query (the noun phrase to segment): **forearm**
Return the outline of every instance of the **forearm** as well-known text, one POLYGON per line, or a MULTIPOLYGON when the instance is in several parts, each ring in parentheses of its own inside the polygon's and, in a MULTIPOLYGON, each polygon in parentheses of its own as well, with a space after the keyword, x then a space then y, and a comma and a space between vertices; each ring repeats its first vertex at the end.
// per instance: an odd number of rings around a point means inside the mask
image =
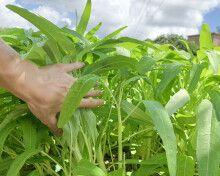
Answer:
POLYGON ((36 67, 32 64, 26 61, 22 61, 20 58, 19 54, 9 46, 7 45, 0 39, 0 86, 6 89, 18 97, 24 100, 28 100, 28 95, 25 88, 25 82, 27 78, 27 74, 28 70, 27 68, 28 68, 32 69, 36 67))

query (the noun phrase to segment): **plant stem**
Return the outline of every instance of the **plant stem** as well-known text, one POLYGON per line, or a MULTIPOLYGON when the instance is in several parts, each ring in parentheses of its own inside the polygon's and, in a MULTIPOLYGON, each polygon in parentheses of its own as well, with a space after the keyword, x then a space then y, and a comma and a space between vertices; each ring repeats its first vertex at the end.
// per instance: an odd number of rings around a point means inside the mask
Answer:
POLYGON ((139 134, 143 133, 144 132, 148 132, 152 131, 151 127, 150 129, 145 129, 137 132, 133 134, 126 138, 122 141, 123 143, 129 140, 139 134))
POLYGON ((72 127, 69 121, 68 126, 69 124, 69 128, 71 128, 70 133, 70 147, 69 160, 69 168, 70 166, 69 171, 69 175, 71 176, 72 166, 72 151, 73 145, 73 141, 72 137, 73 139, 72 134, 72 127))
POLYGON ((121 109, 121 103, 123 91, 121 87, 120 89, 119 96, 119 100, 117 108, 118 116, 118 156, 119 166, 118 164, 119 169, 123 167, 122 161, 123 159, 123 153, 122 138, 123 126, 122 122, 121 109))
POLYGON ((64 171, 65 175, 67 175, 65 170, 64 169, 61 164, 60 165, 58 161, 57 161, 49 155, 43 151, 40 152, 47 157, 52 161, 58 165, 60 166, 60 168, 64 171))
MULTIPOLYGON (((113 156, 111 147, 109 137, 108 138, 109 151, 111 158, 111 162, 114 163, 114 159, 113 156)), ((113 163, 113 167, 114 171, 116 170, 115 165, 113 163)))
POLYGON ((92 162, 93 158, 92 152, 91 149, 91 145, 90 145, 87 137, 83 130, 82 126, 80 124, 80 129, 83 137, 84 139, 85 145, 87 149, 89 157, 90 162, 92 162))
POLYGON ((99 145, 97 153, 97 160, 99 164, 99 165, 104 172, 107 173, 106 170, 105 164, 103 160, 103 155, 101 145, 99 145))

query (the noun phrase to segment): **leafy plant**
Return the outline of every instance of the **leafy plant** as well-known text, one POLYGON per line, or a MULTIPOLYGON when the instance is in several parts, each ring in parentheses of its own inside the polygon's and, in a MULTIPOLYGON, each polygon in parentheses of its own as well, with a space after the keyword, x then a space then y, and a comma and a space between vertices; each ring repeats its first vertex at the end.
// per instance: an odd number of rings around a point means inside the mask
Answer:
POLYGON ((119 176, 130 175, 134 176, 155 175, 187 176, 200 175, 211 175, 215 176, 220 174, 219 145, 219 126, 220 112, 219 108, 220 94, 219 84, 220 80, 219 69, 219 48, 215 47, 209 39, 210 31, 207 25, 202 26, 200 38, 201 46, 196 55, 189 51, 178 50, 167 45, 160 45, 153 42, 139 40, 127 37, 117 37, 125 27, 120 28, 101 39, 95 35, 100 28, 101 23, 86 33, 91 11, 91 1, 88 0, 80 21, 75 30, 58 27, 44 18, 36 15, 22 8, 10 5, 6 6, 26 19, 38 28, 38 32, 24 30, 15 28, 0 30, 0 36, 10 45, 20 53, 23 59, 27 59, 38 65, 42 66, 54 63, 69 63, 78 60, 85 62, 87 66, 80 72, 73 72, 72 75, 79 77, 78 81, 72 86, 63 104, 59 119, 58 126, 63 128, 64 132, 63 136, 59 138, 55 136, 30 113, 25 103, 3 89, 0 90, 0 151, 1 155, 0 164, 0 174, 9 176, 24 175, 57 175, 112 176, 119 176), (79 102, 95 84, 98 79, 99 88, 103 90, 103 98, 106 102, 105 106, 92 110, 77 109, 79 102))

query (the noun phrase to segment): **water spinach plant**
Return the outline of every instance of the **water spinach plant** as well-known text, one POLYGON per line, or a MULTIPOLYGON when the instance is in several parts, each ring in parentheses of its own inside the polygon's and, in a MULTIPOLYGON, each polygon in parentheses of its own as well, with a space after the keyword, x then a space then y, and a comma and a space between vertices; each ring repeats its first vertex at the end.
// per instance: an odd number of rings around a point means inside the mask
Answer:
POLYGON ((22 58, 31 61, 39 66, 43 66, 55 63, 68 63, 76 61, 82 61, 86 63, 86 67, 80 71, 71 73, 79 78, 69 91, 61 110, 57 125, 65 131, 62 137, 56 137, 29 112, 26 104, 5 90, 0 89, 0 175, 13 176, 41 176, 45 175, 66 176, 154 176, 159 175, 168 176, 220 176, 220 155, 218 151, 220 147, 220 90, 219 86, 220 80, 219 66, 220 62, 220 48, 213 45, 209 25, 203 24, 200 36, 200 48, 195 55, 191 50, 186 41, 182 41, 187 51, 179 50, 170 44, 161 45, 128 37, 119 37, 120 32, 127 27, 122 27, 102 38, 97 37, 96 33, 100 30, 102 22, 90 30, 87 29, 91 11, 91 0, 88 0, 80 21, 75 30, 66 27, 60 28, 44 18, 19 7, 8 5, 7 7, 33 24, 39 31, 28 30, 13 28, 0 30, 0 37, 18 52, 22 58), (87 92, 95 86, 98 81, 99 88, 103 90, 102 98, 106 101, 105 105, 94 110, 78 109, 78 105, 87 92))

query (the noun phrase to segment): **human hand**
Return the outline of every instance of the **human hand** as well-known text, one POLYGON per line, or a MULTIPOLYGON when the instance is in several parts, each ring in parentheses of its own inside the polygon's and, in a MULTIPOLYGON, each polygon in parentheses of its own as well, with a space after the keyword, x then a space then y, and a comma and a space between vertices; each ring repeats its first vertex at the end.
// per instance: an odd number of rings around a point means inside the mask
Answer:
MULTIPOLYGON (((17 65, 15 69, 17 74, 15 87, 11 87, 11 91, 20 98, 27 102, 29 108, 32 113, 43 123, 48 126, 53 133, 57 135, 62 135, 62 130, 57 128, 57 114, 60 112, 62 104, 69 89, 74 83, 78 79, 69 75, 68 72, 74 71, 83 67, 85 65, 81 62, 77 62, 70 64, 58 64, 47 66, 40 68, 27 61, 21 61, 21 63, 17 65)), ((91 98, 91 97, 95 97, 100 95, 102 93, 98 90, 91 90, 80 103, 80 108, 94 108, 103 104, 103 100, 91 98)))

